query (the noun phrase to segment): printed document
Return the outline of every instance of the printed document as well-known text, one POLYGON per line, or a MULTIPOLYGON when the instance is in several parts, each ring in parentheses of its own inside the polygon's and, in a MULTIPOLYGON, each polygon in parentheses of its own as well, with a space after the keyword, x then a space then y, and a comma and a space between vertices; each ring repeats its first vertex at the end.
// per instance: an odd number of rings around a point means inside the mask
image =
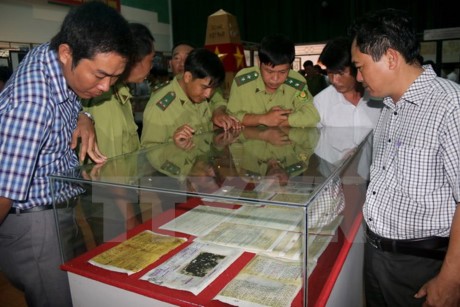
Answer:
POLYGON ((165 224, 160 227, 161 229, 184 233, 196 236, 202 236, 210 231, 223 221, 227 219, 229 215, 233 213, 235 210, 223 208, 207 206, 198 206, 165 224))
POLYGON ((296 261, 290 262, 264 256, 255 256, 243 269, 215 298, 220 301, 237 306, 262 306, 289 307, 302 286, 302 267, 301 262, 296 261))

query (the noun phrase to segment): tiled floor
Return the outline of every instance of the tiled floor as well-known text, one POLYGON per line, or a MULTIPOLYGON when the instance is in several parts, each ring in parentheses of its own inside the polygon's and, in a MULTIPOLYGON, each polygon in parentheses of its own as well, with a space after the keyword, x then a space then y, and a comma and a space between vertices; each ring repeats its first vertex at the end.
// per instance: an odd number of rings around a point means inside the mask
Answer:
POLYGON ((19 290, 13 287, 9 282, 3 273, 0 270, 0 307, 27 307, 24 297, 23 293, 19 290))

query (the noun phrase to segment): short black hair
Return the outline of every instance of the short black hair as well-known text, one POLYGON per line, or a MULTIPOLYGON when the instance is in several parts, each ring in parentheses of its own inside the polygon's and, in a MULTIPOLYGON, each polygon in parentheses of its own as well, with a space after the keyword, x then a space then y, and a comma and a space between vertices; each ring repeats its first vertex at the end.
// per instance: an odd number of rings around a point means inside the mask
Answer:
POLYGON ((217 55, 213 52, 207 49, 203 48, 198 48, 191 51, 187 57, 184 64, 184 72, 190 72, 194 78, 204 79, 205 78, 210 77, 211 80, 209 85, 214 88, 221 85, 225 78, 225 70, 223 65, 221 61, 217 55))
POLYGON ((293 42, 287 37, 283 35, 279 34, 269 35, 263 38, 261 42, 259 47, 258 54, 260 62, 267 65, 274 66, 285 64, 291 65, 293 63, 295 56, 295 47, 293 42))
POLYGON ((352 42, 351 38, 344 36, 340 36, 342 37, 337 37, 327 42, 320 55, 318 60, 325 66, 327 70, 333 72, 337 72, 345 70, 345 68, 349 67, 351 71, 352 75, 356 77, 357 72, 356 68, 353 64, 351 58, 351 48, 352 42))
POLYGON ((310 60, 306 60, 305 62, 304 60, 303 66, 304 68, 308 66, 313 66, 313 62, 310 60))
POLYGON ((107 53, 114 52, 127 59, 132 62, 132 50, 133 42, 131 32, 127 21, 114 9, 101 2, 92 1, 73 8, 69 12, 62 23, 60 31, 51 39, 50 48, 57 52, 60 45, 64 44, 68 44, 72 50, 73 67, 75 67, 81 59, 92 59, 97 53, 107 53))
POLYGON ((357 46, 361 52, 370 55, 374 61, 378 61, 386 52, 390 48, 399 52, 404 58, 407 63, 412 64, 418 62, 418 58, 420 51, 420 44, 417 38, 416 31, 412 18, 405 11, 389 8, 368 13, 358 20, 350 27, 349 32, 355 41, 357 46))
POLYGON ((129 26, 132 34, 134 46, 133 55, 133 62, 137 62, 143 59, 144 57, 153 52, 154 49, 153 44, 155 40, 149 29, 146 26, 139 23, 130 23, 129 26))

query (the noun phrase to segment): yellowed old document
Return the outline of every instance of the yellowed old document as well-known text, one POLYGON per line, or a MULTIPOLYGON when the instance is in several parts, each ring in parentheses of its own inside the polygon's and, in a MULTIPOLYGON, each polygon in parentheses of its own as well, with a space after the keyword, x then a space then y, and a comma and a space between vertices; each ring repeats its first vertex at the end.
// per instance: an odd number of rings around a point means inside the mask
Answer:
POLYGON ((129 275, 140 271, 187 240, 184 238, 180 238, 158 234, 148 230, 146 230, 110 249, 96 256, 89 260, 89 263, 102 268, 113 271, 125 273, 129 275))

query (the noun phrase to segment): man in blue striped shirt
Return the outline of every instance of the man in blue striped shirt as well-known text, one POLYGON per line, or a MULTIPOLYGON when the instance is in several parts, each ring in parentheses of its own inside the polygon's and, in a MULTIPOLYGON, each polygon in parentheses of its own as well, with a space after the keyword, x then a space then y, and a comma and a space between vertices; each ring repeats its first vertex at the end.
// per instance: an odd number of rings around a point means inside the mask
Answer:
MULTIPOLYGON (((91 2, 72 9, 64 20, 59 32, 50 42, 39 46, 28 53, 0 95, 0 260, 0 266, 12 283, 24 291, 29 306, 72 306, 66 273, 59 270, 61 258, 53 212, 52 207, 52 192, 56 197, 57 203, 69 204, 70 200, 82 192, 79 188, 69 184, 57 183, 52 186, 48 176, 78 166, 78 159, 72 148, 72 134, 77 126, 77 119, 81 109, 79 98, 89 99, 107 91, 123 72, 131 56, 132 40, 128 23, 117 11, 99 2, 91 2)), ((71 219, 73 210, 67 207, 68 214, 71 219)))

